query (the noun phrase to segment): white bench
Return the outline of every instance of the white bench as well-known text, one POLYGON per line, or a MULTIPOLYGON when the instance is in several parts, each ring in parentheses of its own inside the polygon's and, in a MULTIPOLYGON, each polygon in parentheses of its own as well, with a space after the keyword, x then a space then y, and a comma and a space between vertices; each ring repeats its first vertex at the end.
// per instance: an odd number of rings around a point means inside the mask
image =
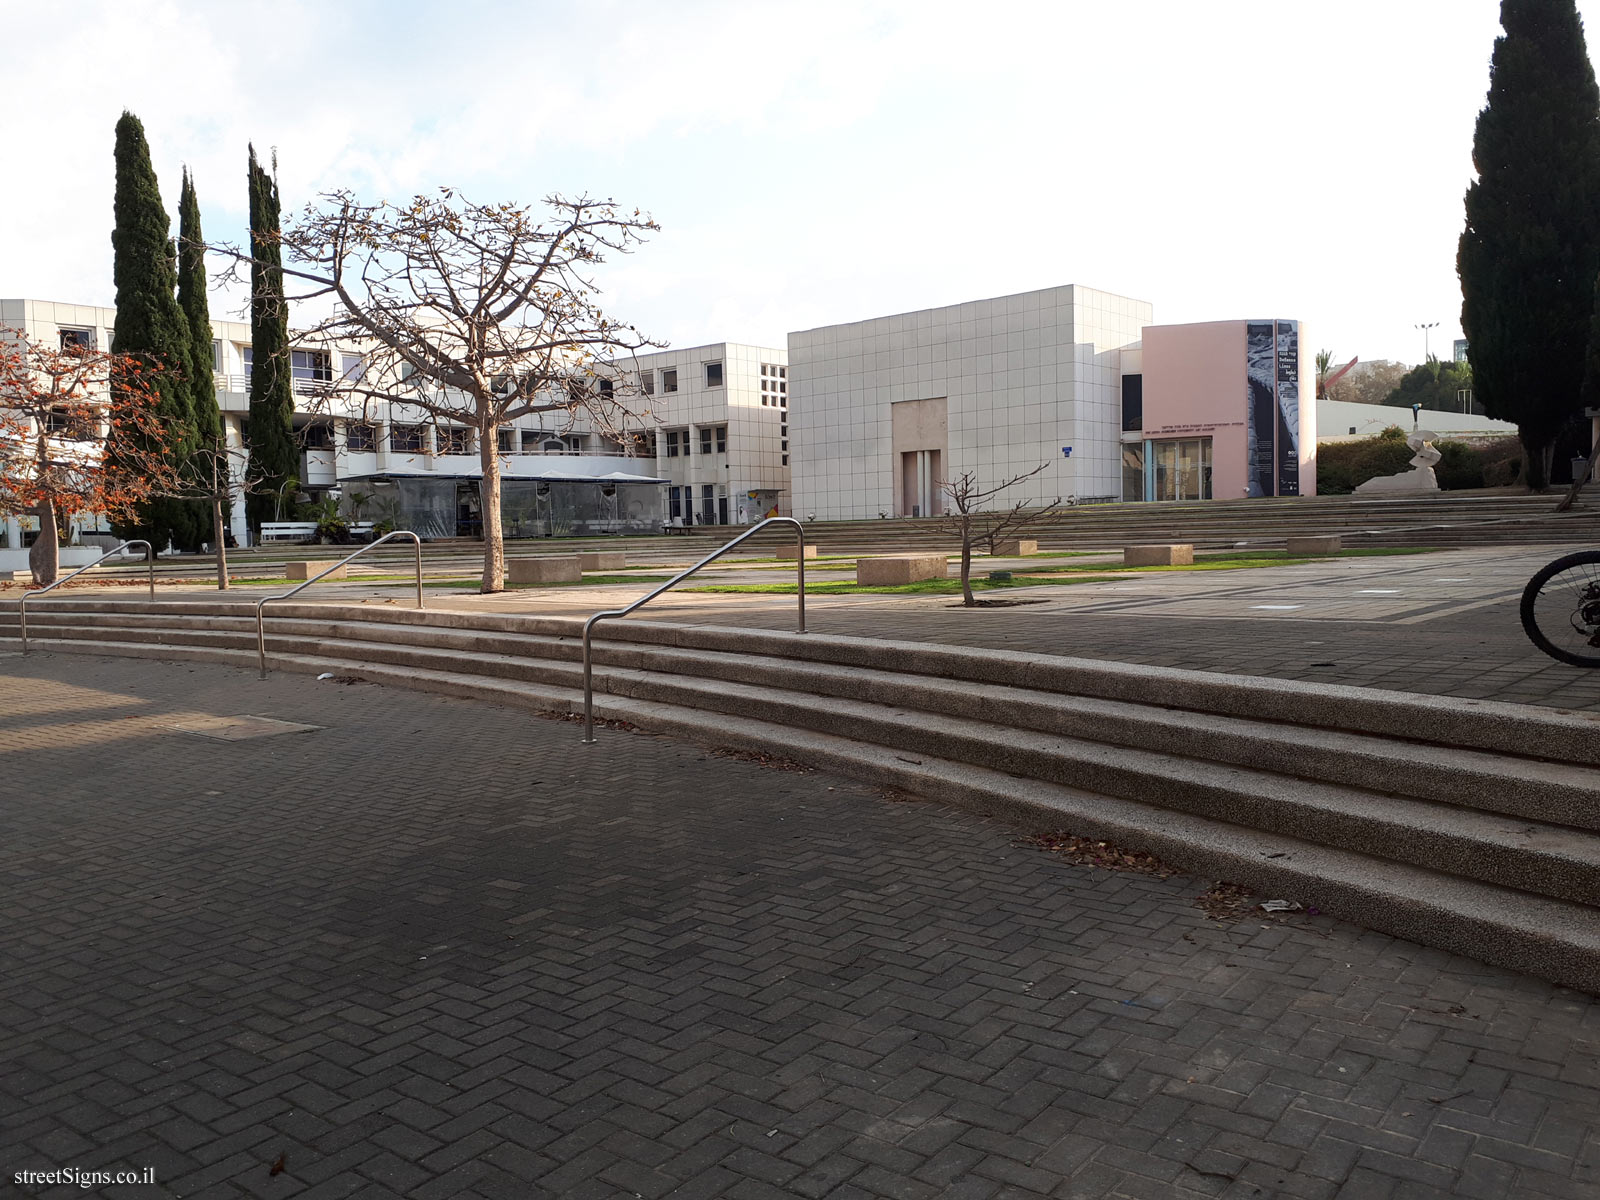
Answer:
POLYGON ((261 528, 261 539, 263 543, 275 541, 303 541, 315 535, 316 522, 264 522, 261 528))

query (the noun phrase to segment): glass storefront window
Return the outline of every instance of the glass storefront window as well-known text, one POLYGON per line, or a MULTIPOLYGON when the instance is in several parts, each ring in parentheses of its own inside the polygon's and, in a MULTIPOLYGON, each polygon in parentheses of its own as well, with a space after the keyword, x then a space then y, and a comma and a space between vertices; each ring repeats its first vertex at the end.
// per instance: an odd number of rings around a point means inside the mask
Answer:
POLYGON ((1207 438, 1156 441, 1152 443, 1154 466, 1154 500, 1199 500, 1212 498, 1212 440, 1207 438))

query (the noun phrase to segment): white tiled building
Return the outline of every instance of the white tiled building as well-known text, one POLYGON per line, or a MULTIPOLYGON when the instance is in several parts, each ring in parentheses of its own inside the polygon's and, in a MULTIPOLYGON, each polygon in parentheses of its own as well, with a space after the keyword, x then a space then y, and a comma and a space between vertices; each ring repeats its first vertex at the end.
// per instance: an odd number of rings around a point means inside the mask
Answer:
MULTIPOLYGON (((473 532, 477 480, 482 474, 475 430, 436 424, 421 410, 379 403, 371 413, 330 410, 326 395, 337 375, 360 369, 360 353, 305 347, 290 351, 297 412, 293 422, 302 445, 299 477, 302 493, 316 499, 337 486, 346 497, 363 492, 399 506, 404 525, 433 538, 473 532)), ((653 461, 559 412, 526 416, 499 431, 505 527, 510 536, 659 530, 663 514, 653 461)), ((0 325, 21 329, 36 343, 55 346, 70 340, 104 350, 110 349, 115 309, 36 300, 0 300, 0 325)), ((249 409, 248 380, 251 368, 251 328, 248 323, 212 320, 216 394, 229 447, 240 450, 238 468, 242 470, 243 425, 249 409)), ((248 543, 244 504, 236 495, 231 532, 241 545, 248 543)), ((4 527, 9 547, 21 546, 23 520, 12 518, 4 527)))
POLYGON ((1153 316, 1151 304, 1074 285, 790 333, 787 341, 794 412, 791 463, 795 513, 823 520, 938 514, 947 506, 936 484, 970 469, 986 486, 1048 464, 1043 472, 1004 495, 1005 502, 1045 503, 1069 495, 1080 498, 1121 497, 1122 350, 1134 347, 1153 316))
POLYGON ((667 480, 666 520, 684 525, 748 524, 764 516, 789 514, 790 443, 788 358, 786 351, 727 342, 640 355, 609 365, 631 394, 624 403, 643 414, 643 427, 655 434, 655 474, 667 480))

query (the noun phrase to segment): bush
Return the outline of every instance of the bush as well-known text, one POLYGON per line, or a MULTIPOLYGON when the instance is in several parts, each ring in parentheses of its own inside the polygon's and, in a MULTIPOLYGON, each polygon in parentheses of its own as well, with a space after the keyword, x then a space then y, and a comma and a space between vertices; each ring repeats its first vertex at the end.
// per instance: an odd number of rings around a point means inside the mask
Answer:
MULTIPOLYGON (((1318 494, 1334 495, 1349 494, 1368 479, 1409 471, 1413 452, 1405 442, 1406 433, 1397 426, 1389 426, 1375 436, 1357 441, 1321 444, 1318 448, 1317 485, 1318 494)), ((1435 444, 1442 457, 1435 469, 1442 490, 1471 489, 1515 483, 1521 472, 1521 448, 1516 438, 1503 438, 1481 449, 1463 442, 1441 441, 1435 444)))

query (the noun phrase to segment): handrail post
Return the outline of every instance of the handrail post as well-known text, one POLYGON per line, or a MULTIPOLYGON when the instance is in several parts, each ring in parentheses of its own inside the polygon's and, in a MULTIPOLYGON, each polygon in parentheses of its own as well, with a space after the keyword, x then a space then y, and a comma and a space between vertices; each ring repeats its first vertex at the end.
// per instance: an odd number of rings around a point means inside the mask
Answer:
POLYGON ((789 524, 796 528, 798 541, 797 564, 798 594, 798 633, 805 633, 804 592, 805 537, 803 525, 793 517, 772 517, 762 520, 697 563, 624 608, 594 613, 585 623, 582 634, 582 652, 584 683, 584 744, 593 744, 592 629, 599 620, 628 615, 700 570, 766 526, 774 524, 789 524))
POLYGON ((139 544, 146 548, 149 566, 149 594, 152 601, 155 597, 154 576, 155 552, 151 543, 143 539, 132 539, 120 543, 94 560, 43 588, 30 592, 25 590, 19 598, 19 632, 21 644, 21 652, 25 657, 28 652, 28 643, 26 617, 27 600, 36 598, 56 589, 72 579, 124 550, 139 544))
POLYGON ((384 535, 354 552, 286 593, 262 598, 257 604, 256 620, 257 624, 259 677, 264 680, 267 676, 264 630, 264 608, 267 603, 289 598, 392 538, 407 537, 413 541, 415 549, 415 561, 417 606, 419 610, 424 608, 422 581, 422 562, 420 537, 410 530, 396 530, 384 535))

